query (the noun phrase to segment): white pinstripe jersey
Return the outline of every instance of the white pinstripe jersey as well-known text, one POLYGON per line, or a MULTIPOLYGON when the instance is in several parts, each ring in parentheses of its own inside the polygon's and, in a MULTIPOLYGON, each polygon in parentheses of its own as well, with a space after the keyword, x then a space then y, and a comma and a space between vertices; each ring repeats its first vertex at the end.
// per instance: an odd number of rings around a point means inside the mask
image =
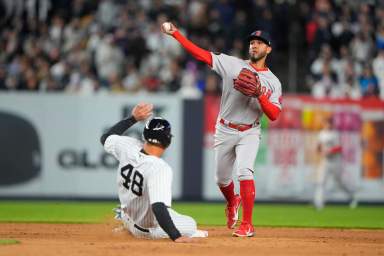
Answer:
MULTIPOLYGON (((242 59, 224 54, 219 54, 211 53, 212 57, 213 65, 212 69, 222 78, 222 91, 219 117, 234 123, 251 124, 257 120, 259 120, 263 112, 262 111, 257 98, 245 96, 234 88, 234 81, 238 76, 242 68, 246 68, 254 72, 256 72, 247 60, 242 59)), ((282 96, 281 84, 278 78, 268 69, 264 71, 257 71, 262 85, 267 89, 270 101, 281 109, 281 94, 282 96)))
POLYGON ((171 191, 172 177, 172 171, 170 166, 163 160, 155 156, 151 156, 140 152, 143 146, 142 142, 136 139, 126 136, 110 135, 106 140, 104 146, 105 150, 110 153, 119 161, 119 165, 117 174, 118 194, 122 207, 127 207, 129 217, 133 222, 142 227, 149 228, 157 227, 158 224, 151 209, 151 204, 158 202, 163 202, 166 206, 171 207, 172 195, 171 191))

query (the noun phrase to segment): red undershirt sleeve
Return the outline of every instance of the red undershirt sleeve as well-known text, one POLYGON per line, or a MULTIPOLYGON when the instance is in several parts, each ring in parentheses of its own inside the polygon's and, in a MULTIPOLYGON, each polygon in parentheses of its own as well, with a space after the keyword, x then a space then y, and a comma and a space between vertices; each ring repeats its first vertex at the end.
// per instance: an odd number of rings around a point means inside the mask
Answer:
POLYGON ((258 99, 261 107, 263 111, 271 121, 273 121, 277 119, 281 111, 281 109, 277 106, 269 101, 268 97, 265 95, 261 95, 258 99))
POLYGON ((212 67, 212 56, 210 52, 199 47, 185 37, 178 31, 177 31, 172 34, 172 35, 194 58, 207 64, 211 67, 212 67))

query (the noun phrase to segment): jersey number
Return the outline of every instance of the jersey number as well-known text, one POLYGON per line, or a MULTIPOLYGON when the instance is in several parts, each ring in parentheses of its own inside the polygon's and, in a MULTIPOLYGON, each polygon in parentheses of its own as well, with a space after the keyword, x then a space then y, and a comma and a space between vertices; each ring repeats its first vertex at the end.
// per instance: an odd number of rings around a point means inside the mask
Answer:
POLYGON ((142 196, 143 186, 143 179, 144 179, 141 173, 136 170, 134 170, 132 165, 130 164, 129 164, 121 168, 121 176, 122 176, 124 180, 123 185, 127 190, 131 190, 133 194, 137 195, 138 196, 142 196), (133 176, 132 178, 132 174, 133 172, 133 176))

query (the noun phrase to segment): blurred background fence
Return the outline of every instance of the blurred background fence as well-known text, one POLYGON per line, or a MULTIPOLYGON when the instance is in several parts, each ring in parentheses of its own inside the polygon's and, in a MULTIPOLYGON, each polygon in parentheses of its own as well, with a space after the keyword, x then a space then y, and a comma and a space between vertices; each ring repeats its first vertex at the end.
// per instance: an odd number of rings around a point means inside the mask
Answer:
MULTIPOLYGON (((63 198, 87 198, 104 199, 115 198, 116 161, 104 152, 98 138, 106 128, 129 113, 134 105, 140 101, 149 100, 156 106, 155 115, 165 116, 173 124, 174 141, 164 157, 174 169, 173 195, 176 199, 191 200, 220 200, 221 198, 214 181, 212 140, 219 104, 219 96, 211 96, 195 99, 185 99, 164 94, 132 96, 128 95, 76 95, 54 94, 9 93, 0 95, 1 148, 0 173, 0 197, 63 198)), ((258 200, 273 201, 307 201, 312 198, 316 173, 319 160, 316 153, 317 134, 325 117, 332 117, 342 140, 343 174, 350 185, 357 188, 360 200, 370 202, 384 202, 383 152, 384 130, 384 102, 377 100, 354 101, 350 100, 317 100, 308 96, 287 95, 284 100, 284 110, 279 120, 275 122, 269 122, 263 118, 262 127, 262 141, 255 165, 255 172, 258 200)), ((332 201, 343 201, 348 198, 340 190, 330 194, 332 201)), ((140 138, 143 124, 138 124, 130 130, 128 135, 140 138)), ((331 191, 334 184, 330 183, 331 191)))

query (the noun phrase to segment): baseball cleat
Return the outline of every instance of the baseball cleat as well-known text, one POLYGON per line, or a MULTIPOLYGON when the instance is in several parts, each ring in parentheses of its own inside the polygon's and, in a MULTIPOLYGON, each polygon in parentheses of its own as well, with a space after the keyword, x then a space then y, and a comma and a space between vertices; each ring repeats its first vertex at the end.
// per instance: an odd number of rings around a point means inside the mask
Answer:
POLYGON ((225 208, 225 212, 227 219, 227 226, 229 229, 233 229, 235 226, 238 220, 238 214, 241 203, 241 197, 238 195, 236 195, 233 203, 232 201, 230 205, 228 202, 226 209, 225 208))
POLYGON ((245 222, 242 222, 240 226, 232 235, 236 237, 250 237, 254 236, 254 229, 253 225, 245 222))

